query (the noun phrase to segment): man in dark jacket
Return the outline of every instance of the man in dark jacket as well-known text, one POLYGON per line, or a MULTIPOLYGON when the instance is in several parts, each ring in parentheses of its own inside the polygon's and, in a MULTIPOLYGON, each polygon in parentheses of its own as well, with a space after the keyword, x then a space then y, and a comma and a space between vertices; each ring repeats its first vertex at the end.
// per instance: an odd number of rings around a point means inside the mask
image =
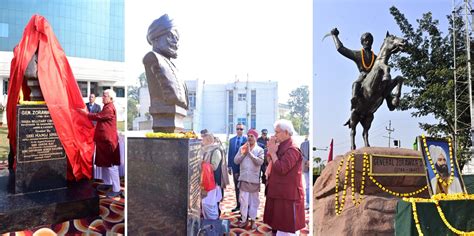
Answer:
MULTIPOLYGON (((268 130, 266 129, 262 129, 261 132, 261 136, 257 139, 257 143, 263 150, 264 148, 264 157, 267 155, 267 144, 269 140, 268 136, 268 130)), ((268 165, 268 161, 267 163, 266 158, 264 158, 264 163, 262 164, 261 169, 261 173, 262 183, 265 184, 266 184, 266 179, 265 174, 266 168, 268 165)))
POLYGON ((228 167, 229 175, 232 175, 234 183, 236 196, 236 208, 232 209, 232 212, 239 211, 240 209, 239 197, 238 178, 239 180, 240 169, 239 165, 238 165, 234 163, 234 159, 239 149, 243 144, 247 142, 247 139, 243 134, 245 127, 243 124, 239 123, 236 126, 236 131, 237 135, 229 140, 228 157, 228 163, 227 161, 228 167))
POLYGON ((86 103, 87 110, 91 113, 98 113, 102 110, 101 109, 100 105, 96 104, 95 101, 96 97, 94 93, 91 93, 89 97, 89 101, 90 102, 86 103))

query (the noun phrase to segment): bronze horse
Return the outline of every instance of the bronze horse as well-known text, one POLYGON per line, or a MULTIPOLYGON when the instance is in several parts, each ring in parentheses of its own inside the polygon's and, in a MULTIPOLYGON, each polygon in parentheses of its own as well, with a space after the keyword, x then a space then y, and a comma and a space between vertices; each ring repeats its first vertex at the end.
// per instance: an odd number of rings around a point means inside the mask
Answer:
POLYGON ((354 107, 351 111, 350 119, 344 125, 348 125, 351 130, 351 148, 352 150, 356 149, 355 141, 356 129, 357 124, 360 123, 363 128, 363 138, 366 147, 369 147, 368 134, 372 122, 374 118, 374 114, 384 101, 385 100, 390 111, 392 111, 399 105, 403 81, 403 77, 398 76, 391 80, 390 72, 390 68, 387 64, 391 54, 403 51, 407 43, 406 40, 392 35, 387 32, 386 38, 385 38, 380 50, 380 53, 374 63, 373 67, 362 82, 360 90, 356 97, 356 101, 354 107))

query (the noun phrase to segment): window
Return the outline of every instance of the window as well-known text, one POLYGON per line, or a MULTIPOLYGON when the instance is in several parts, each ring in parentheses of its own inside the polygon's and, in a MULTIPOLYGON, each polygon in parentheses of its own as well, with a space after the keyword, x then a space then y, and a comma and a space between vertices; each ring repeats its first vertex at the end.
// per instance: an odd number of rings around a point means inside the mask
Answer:
POLYGON ((8 89, 8 81, 7 80, 3 80, 3 94, 6 95, 7 95, 8 89))
POLYGON ((97 96, 95 97, 99 96, 100 98, 101 94, 98 93, 98 87, 97 82, 90 82, 90 93, 95 93, 93 94, 97 96))
POLYGON ((229 134, 233 134, 234 132, 233 113, 233 91, 229 91, 228 96, 228 105, 229 103, 228 111, 228 132, 229 134))
POLYGON ((0 23, 0 37, 7 38, 9 37, 9 25, 6 23, 0 23))
POLYGON ((102 96, 103 92, 108 89, 110 89, 110 86, 101 86, 103 87, 99 87, 98 94, 97 96, 102 96))
POLYGON ((244 124, 242 125, 247 126, 247 119, 245 118, 238 118, 237 121, 237 123, 244 124))
POLYGON ((239 93, 238 96, 238 101, 246 101, 246 94, 244 93, 239 93))
POLYGON ((256 129, 256 115, 252 114, 254 115, 251 115, 251 127, 249 128, 256 129))
POLYGON ((195 109, 196 107, 196 92, 192 91, 194 92, 188 92, 189 106, 191 109, 195 109))
POLYGON ((116 94, 116 97, 125 97, 125 91, 124 87, 114 87, 113 90, 116 94))
POLYGON ((250 128, 256 129, 256 90, 251 90, 251 126, 250 128))
POLYGON ((79 81, 77 82, 79 87, 79 88, 81 92, 81 96, 84 97, 88 97, 87 90, 87 82, 85 81, 79 81))

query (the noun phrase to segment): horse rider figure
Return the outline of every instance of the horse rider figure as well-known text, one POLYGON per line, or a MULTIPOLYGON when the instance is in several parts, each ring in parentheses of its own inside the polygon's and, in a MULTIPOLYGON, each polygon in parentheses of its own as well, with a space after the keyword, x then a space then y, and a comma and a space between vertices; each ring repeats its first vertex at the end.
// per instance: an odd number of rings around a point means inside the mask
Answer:
MULTIPOLYGON (((371 70, 377 57, 373 51, 372 52, 373 37, 371 33, 367 32, 363 34, 360 39, 361 40, 362 50, 352 50, 345 47, 340 40, 338 36, 339 32, 337 28, 331 29, 331 32, 336 48, 339 53, 355 62, 360 73, 357 79, 353 84, 352 89, 351 110, 355 109, 357 98, 360 92, 362 82, 366 76, 371 70)), ((383 78, 383 81, 390 79, 390 75, 386 73, 383 78)))

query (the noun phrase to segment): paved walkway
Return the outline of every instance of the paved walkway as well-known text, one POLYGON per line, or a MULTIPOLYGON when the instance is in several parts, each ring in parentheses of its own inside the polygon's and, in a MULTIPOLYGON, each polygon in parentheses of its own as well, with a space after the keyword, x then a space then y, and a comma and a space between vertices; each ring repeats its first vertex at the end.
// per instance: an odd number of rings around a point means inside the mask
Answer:
MULTIPOLYGON (((33 229, 25 229, 24 231, 14 232, 2 234, 2 236, 15 235, 91 235, 117 235, 124 234, 124 207, 125 199, 121 197, 117 197, 113 199, 109 199, 105 197, 105 192, 99 192, 100 200, 100 216, 95 217, 71 220, 59 224, 39 226, 33 229)), ((0 170, 7 168, 7 162, 0 162, 0 170)), ((96 180, 93 184, 94 188, 101 182, 96 180)), ((124 184, 122 179, 121 183, 122 187, 122 192, 124 184)))
MULTIPOLYGON (((263 215, 265 203, 264 186, 262 183, 260 190, 260 204, 258 209, 256 225, 258 229, 252 230, 249 223, 245 229, 238 228, 238 220, 240 213, 231 212, 232 209, 236 207, 235 194, 233 180, 230 175, 230 183, 225 190, 224 195, 224 200, 220 204, 221 210, 222 212, 221 219, 228 219, 231 224, 231 235, 271 235, 271 229, 268 225, 263 223, 263 215)), ((300 231, 300 235, 309 235, 309 210, 305 210, 306 221, 306 227, 300 231)))

